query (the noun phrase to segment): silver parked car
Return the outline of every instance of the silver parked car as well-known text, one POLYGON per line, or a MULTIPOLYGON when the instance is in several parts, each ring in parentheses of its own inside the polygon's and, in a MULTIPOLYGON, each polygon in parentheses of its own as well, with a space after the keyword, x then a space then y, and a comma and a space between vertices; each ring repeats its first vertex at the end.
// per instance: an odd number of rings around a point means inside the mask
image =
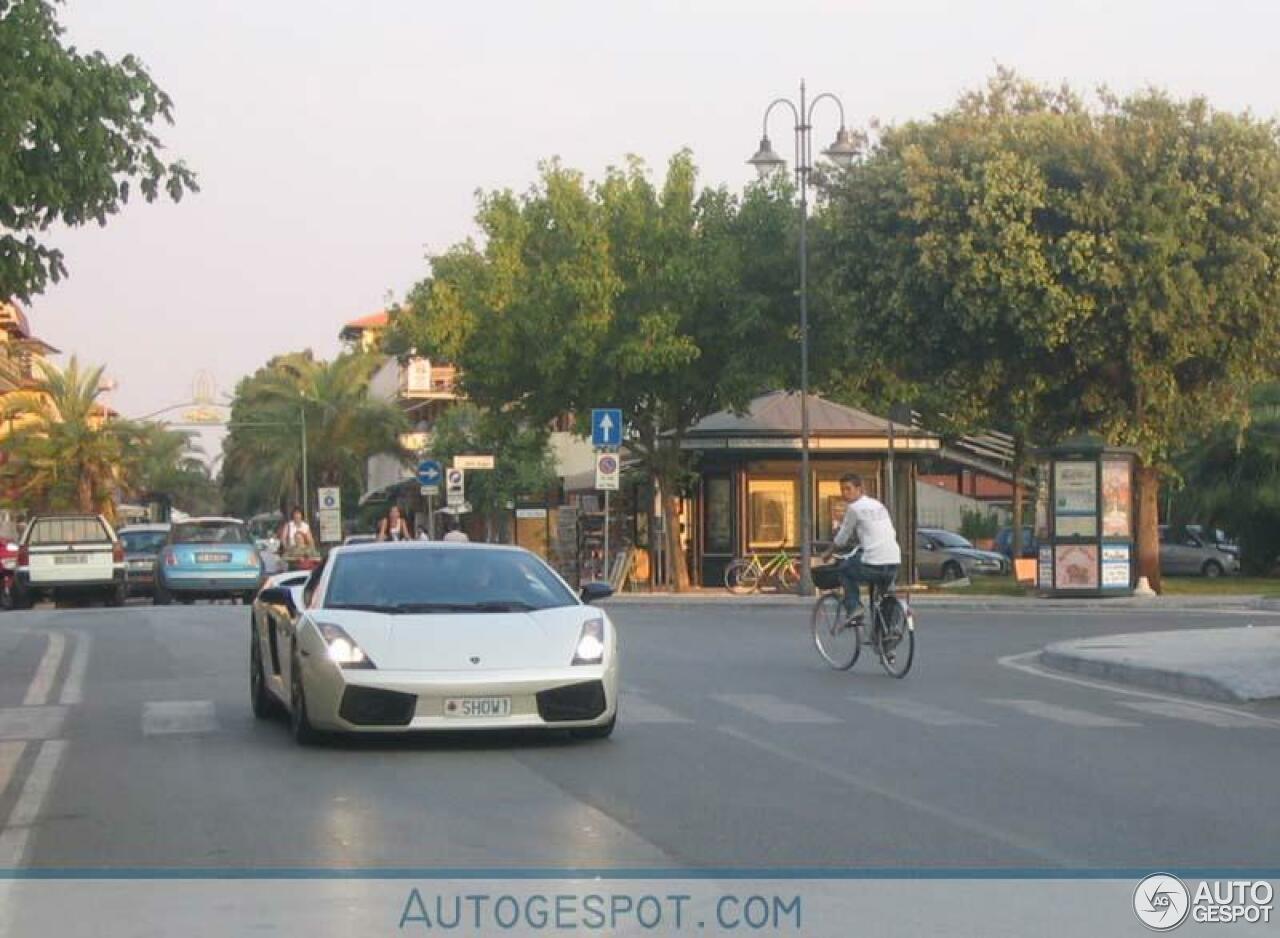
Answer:
POLYGON ((921 579, 939 579, 947 582, 979 575, 999 575, 1009 573, 1010 561, 999 553, 978 549, 964 537, 941 529, 923 528, 916 531, 916 563, 918 575, 921 579))
POLYGON ((1170 527, 1162 524, 1159 529, 1160 541, 1160 566, 1162 575, 1194 575, 1215 577, 1239 572, 1239 561, 1237 555, 1204 538, 1202 533, 1189 526, 1170 527))

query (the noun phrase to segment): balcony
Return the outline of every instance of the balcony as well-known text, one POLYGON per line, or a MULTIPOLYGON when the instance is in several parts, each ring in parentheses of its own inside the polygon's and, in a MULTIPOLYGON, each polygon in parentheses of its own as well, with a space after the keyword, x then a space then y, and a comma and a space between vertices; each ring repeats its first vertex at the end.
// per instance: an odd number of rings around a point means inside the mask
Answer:
POLYGON ((414 358, 399 369, 398 397, 402 400, 453 400, 458 397, 457 388, 458 369, 451 365, 432 364, 428 359, 414 358))

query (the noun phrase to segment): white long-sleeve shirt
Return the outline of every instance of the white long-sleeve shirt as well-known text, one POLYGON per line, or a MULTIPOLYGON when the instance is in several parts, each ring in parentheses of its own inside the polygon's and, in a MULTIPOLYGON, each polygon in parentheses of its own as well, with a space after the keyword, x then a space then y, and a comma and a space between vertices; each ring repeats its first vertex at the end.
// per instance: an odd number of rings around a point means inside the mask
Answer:
POLYGON ((863 551, 862 559, 864 563, 879 565, 901 564, 901 551, 888 510, 881 502, 864 494, 853 502, 848 503, 841 525, 833 540, 836 547, 850 546, 855 538, 863 551))

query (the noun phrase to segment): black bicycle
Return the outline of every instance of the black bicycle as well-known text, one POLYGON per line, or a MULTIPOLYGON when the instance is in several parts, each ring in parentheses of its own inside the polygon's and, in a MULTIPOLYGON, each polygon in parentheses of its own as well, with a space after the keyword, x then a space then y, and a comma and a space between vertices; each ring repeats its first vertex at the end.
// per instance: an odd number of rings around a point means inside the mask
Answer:
POLYGON ((845 611, 842 600, 842 588, 836 571, 838 563, 813 568, 812 576, 815 587, 822 591, 811 613, 811 631, 816 648, 827 663, 836 670, 848 670, 857 662, 863 642, 863 628, 869 628, 868 640, 876 652, 886 672, 896 678, 905 677, 913 663, 915 642, 914 618, 908 599, 904 600, 897 595, 892 581, 868 583, 869 596, 864 617, 852 621, 845 611))

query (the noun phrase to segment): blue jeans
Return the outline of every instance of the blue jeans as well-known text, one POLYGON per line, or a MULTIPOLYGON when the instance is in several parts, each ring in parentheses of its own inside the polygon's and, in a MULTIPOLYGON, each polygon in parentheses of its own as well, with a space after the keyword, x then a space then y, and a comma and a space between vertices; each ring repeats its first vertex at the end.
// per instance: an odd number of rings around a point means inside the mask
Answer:
POLYGON ((862 606, 859 585, 862 583, 887 585, 895 581, 898 568, 896 564, 881 565, 864 563, 859 554, 854 554, 842 562, 837 572, 844 589, 844 606, 850 614, 855 613, 862 606))

